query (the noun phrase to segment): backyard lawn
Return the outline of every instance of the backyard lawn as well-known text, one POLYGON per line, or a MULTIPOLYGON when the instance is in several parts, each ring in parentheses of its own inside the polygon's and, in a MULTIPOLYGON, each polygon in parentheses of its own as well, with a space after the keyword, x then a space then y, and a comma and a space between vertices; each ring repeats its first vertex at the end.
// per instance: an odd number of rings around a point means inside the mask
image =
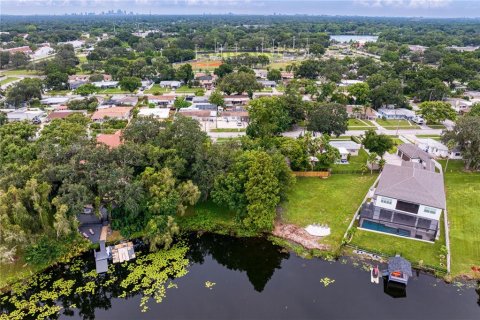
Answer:
POLYGON ((406 120, 388 120, 378 119, 376 120, 377 124, 378 124, 386 129, 393 130, 397 129, 397 127, 400 129, 417 129, 420 127, 419 126, 410 122, 406 120))
POLYGON ((374 129, 376 128, 369 120, 353 119, 348 119, 348 130, 365 130, 374 129))
POLYGON ((172 91, 169 89, 160 87, 160 85, 159 84, 155 84, 149 89, 144 91, 144 93, 149 94, 159 94, 159 95, 172 91))
POLYGON ((480 208, 480 173, 468 173, 459 171, 461 162, 450 161, 445 178, 448 214, 450 225, 450 233, 452 272, 453 276, 464 274, 472 274, 472 266, 480 267, 480 216, 479 212, 480 208))
POLYGON ((193 87, 191 88, 187 86, 182 86, 174 91, 177 93, 195 93, 200 90, 204 91, 204 89, 196 87, 193 87))
POLYGON ((324 243, 331 245, 334 251, 340 248, 343 236, 354 214, 376 178, 377 175, 335 174, 327 179, 313 178, 297 178, 297 183, 289 192, 287 201, 280 206, 283 208, 282 217, 284 222, 293 224, 304 227, 312 223, 327 224, 331 229, 331 234, 323 239, 324 243))
POLYGON ((102 89, 97 92, 97 93, 102 94, 124 94, 131 93, 120 88, 105 88, 107 89, 102 89))
POLYGON ((440 229, 441 232, 440 239, 433 243, 423 242, 411 239, 403 238, 366 231, 357 229, 350 244, 369 251, 380 253, 384 255, 393 256, 396 254, 400 254, 411 262, 416 265, 426 265, 446 269, 445 260, 443 262, 443 267, 440 263, 440 256, 442 253, 442 248, 445 244, 444 232, 443 228, 444 224, 442 218, 440 229))
POLYGON ((438 135, 432 135, 424 134, 426 135, 418 134, 415 136, 418 138, 429 138, 435 140, 440 141, 441 137, 438 135))
POLYGON ((357 171, 362 170, 363 166, 367 163, 368 156, 367 152, 363 149, 359 149, 359 155, 357 156, 350 156, 348 164, 333 164, 331 168, 333 173, 338 172, 353 171, 357 171))

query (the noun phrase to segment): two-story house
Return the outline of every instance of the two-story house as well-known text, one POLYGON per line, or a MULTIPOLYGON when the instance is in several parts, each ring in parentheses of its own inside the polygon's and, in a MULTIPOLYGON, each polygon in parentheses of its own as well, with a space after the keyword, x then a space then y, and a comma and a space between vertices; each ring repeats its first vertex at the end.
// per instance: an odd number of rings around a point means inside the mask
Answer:
POLYGON ((442 174, 423 169, 420 165, 410 162, 403 162, 402 166, 386 165, 383 170, 371 202, 364 204, 361 209, 359 219, 359 228, 379 232, 434 242, 439 236, 440 218, 446 204, 443 178, 442 174))

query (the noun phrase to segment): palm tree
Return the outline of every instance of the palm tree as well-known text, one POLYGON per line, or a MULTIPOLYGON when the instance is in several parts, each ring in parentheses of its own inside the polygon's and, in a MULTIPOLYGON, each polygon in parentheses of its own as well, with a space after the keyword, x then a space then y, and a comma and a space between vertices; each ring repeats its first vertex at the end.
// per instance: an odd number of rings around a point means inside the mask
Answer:
POLYGON ((446 145, 448 149, 447 161, 445 167, 445 172, 447 171, 448 163, 449 163, 450 155, 453 149, 455 148, 456 144, 455 140, 451 139, 447 142, 447 144, 446 145))
POLYGON ((382 158, 378 161, 378 163, 379 167, 381 171, 382 171, 386 163, 386 160, 382 158))
POLYGON ((368 155, 367 163, 371 164, 370 165, 370 169, 372 175, 373 173, 373 166, 378 163, 378 157, 377 153, 373 152, 368 155))

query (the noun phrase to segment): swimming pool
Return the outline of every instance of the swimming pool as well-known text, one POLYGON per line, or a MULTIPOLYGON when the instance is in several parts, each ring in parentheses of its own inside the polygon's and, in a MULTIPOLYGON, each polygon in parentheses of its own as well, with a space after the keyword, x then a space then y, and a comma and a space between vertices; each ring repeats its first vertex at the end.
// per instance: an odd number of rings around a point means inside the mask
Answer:
POLYGON ((388 233, 406 237, 410 237, 410 232, 407 230, 396 228, 386 226, 382 224, 367 220, 364 220, 361 226, 362 228, 376 231, 388 233))

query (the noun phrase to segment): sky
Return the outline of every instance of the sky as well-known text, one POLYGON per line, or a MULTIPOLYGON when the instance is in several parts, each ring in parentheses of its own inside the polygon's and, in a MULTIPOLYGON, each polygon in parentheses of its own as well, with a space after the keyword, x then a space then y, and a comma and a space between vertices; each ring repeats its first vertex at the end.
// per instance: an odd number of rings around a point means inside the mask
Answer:
POLYGON ((277 14, 292 15, 297 14, 320 15, 409 17, 466 18, 480 17, 480 0, 0 0, 0 14, 11 15, 59 15, 67 13, 74 13, 91 12, 100 13, 104 11, 121 9, 129 12, 150 14, 255 14, 266 15, 277 14))

